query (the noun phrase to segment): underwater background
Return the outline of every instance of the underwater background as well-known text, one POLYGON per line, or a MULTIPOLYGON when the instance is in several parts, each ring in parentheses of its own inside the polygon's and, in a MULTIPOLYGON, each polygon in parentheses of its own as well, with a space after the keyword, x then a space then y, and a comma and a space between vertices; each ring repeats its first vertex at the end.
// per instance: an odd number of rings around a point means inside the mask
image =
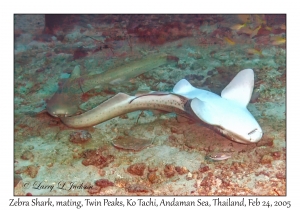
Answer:
POLYGON ((278 15, 156 15, 27 15, 15 14, 14 22, 14 195, 286 195, 286 15, 278 15), (113 85, 93 88, 81 95, 80 112, 91 109, 107 99, 121 92, 134 96, 138 92, 161 91, 170 91, 179 80, 185 78, 194 86, 219 94, 238 72, 247 68, 253 69, 255 74, 254 90, 248 108, 264 130, 264 137, 256 144, 242 144, 234 142, 203 126, 180 117, 173 113, 159 113, 149 110, 132 112, 110 120, 95 126, 82 129, 72 129, 63 124, 59 119, 48 114, 45 110, 47 102, 70 76, 75 66, 80 66, 80 75, 95 75, 120 66, 157 54, 166 53, 177 58, 177 62, 156 67, 142 74, 113 85), (213 154, 226 155, 228 159, 217 161, 211 158, 213 154), (31 183, 26 189, 23 183, 31 183))

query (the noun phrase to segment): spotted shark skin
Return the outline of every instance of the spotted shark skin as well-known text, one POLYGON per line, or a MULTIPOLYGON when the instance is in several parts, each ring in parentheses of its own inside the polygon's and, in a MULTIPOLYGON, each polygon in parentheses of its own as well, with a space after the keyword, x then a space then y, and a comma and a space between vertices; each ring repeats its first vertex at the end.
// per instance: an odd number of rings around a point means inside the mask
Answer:
POLYGON ((102 103, 96 107, 82 114, 76 116, 66 117, 61 117, 62 122, 69 127, 76 128, 80 128, 93 126, 118 116, 131 112, 139 110, 151 110, 151 109, 164 111, 169 112, 174 112, 180 115, 186 116, 186 113, 184 109, 184 106, 188 99, 182 96, 165 92, 152 92, 141 96, 131 96, 124 93, 119 93, 102 103))
POLYGON ((173 93, 163 92, 153 92, 136 96, 130 96, 123 93, 119 93, 93 109, 77 116, 65 117, 61 117, 62 122, 68 126, 74 128, 80 128, 93 126, 113 118, 133 111, 150 109, 167 111, 168 112, 173 112, 191 119, 223 135, 233 141, 246 144, 258 142, 262 138, 263 132, 260 126, 251 113, 248 111, 247 106, 252 94, 254 83, 254 73, 252 69, 246 69, 239 72, 231 82, 225 87, 220 96, 211 92, 193 87, 187 80, 183 79, 176 84, 173 89, 173 93))

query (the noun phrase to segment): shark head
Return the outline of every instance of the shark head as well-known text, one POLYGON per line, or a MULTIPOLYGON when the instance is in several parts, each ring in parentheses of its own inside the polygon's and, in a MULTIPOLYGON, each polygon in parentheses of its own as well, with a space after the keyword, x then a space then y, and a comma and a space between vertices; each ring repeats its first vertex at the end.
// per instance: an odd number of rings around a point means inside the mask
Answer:
POLYGON ((257 142, 262 138, 263 134, 261 127, 247 108, 249 102, 252 94, 254 83, 254 73, 252 69, 246 69, 239 72, 227 86, 223 90, 220 96, 211 92, 193 87, 187 80, 183 79, 178 82, 173 89, 173 93, 179 94, 191 99, 189 110, 197 118, 202 122, 203 122, 213 129, 216 130, 231 140, 241 143, 253 143, 257 142))
POLYGON ((68 88, 69 84, 68 82, 72 79, 74 79, 79 78, 80 74, 80 67, 76 65, 70 76, 70 78, 61 85, 56 93, 48 100, 47 99, 47 104, 46 109, 48 113, 54 117, 67 117, 73 115, 78 111, 78 107, 76 101, 80 99, 80 94, 76 94, 72 93, 72 90, 69 86, 68 88))
POLYGON ((47 102, 46 109, 48 113, 54 117, 66 117, 74 115, 78 110, 78 109, 77 105, 73 103, 73 97, 65 93, 55 93, 47 102))

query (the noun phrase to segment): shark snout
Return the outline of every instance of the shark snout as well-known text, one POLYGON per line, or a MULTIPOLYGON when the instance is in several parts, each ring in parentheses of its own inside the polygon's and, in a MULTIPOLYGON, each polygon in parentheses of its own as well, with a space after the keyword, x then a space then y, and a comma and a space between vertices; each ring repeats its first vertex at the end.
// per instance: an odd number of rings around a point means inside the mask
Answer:
POLYGON ((78 109, 72 109, 72 107, 65 108, 67 109, 57 107, 47 106, 46 109, 49 114, 54 117, 67 117, 72 115, 77 112, 75 111, 78 109))
POLYGON ((251 130, 248 134, 250 142, 254 142, 253 143, 257 142, 261 139, 263 135, 263 130, 262 132, 261 128, 256 128, 252 130, 251 130))

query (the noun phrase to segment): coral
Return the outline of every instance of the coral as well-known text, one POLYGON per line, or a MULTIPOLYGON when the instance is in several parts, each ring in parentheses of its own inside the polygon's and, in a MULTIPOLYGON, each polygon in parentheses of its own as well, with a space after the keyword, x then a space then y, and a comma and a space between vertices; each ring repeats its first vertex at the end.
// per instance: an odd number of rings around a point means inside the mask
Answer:
POLYGON ((82 164, 86 166, 91 165, 93 165, 101 169, 109 165, 109 163, 110 163, 114 161, 114 156, 109 154, 105 155, 103 149, 99 148, 100 149, 92 150, 88 150, 83 153, 83 157, 85 158, 82 162, 82 164))
POLYGON ((122 178, 119 178, 115 179, 115 186, 119 187, 120 188, 125 188, 127 185, 129 181, 126 179, 122 178))
POLYGON ((27 173, 31 178, 35 178, 37 175, 40 167, 39 166, 31 165, 27 167, 27 173))
POLYGON ((158 169, 158 167, 151 164, 148 166, 148 171, 151 172, 156 172, 158 169))
POLYGON ((157 183, 159 181, 159 177, 156 172, 152 172, 148 173, 148 176, 147 177, 149 181, 153 184, 153 183, 157 183))
POLYGON ((128 33, 131 34, 135 34, 139 39, 139 41, 144 42, 149 42, 152 44, 157 45, 161 45, 165 43, 170 41, 174 41, 185 37, 192 36, 192 29, 191 25, 187 25, 180 22, 173 21, 175 22, 168 22, 163 25, 157 26, 159 27, 155 26, 144 25, 142 24, 137 26, 133 28, 129 27, 128 29, 128 33))
POLYGON ((208 187, 210 190, 211 186, 214 186, 216 183, 216 179, 213 175, 212 173, 209 173, 202 181, 200 185, 200 186, 207 187, 208 187))
POLYGON ((91 187, 93 188, 88 189, 88 193, 91 194, 96 194, 100 192, 101 188, 102 187, 96 186, 91 187))
POLYGON ((209 166, 205 165, 206 164, 201 164, 200 167, 199 172, 203 173, 204 172, 208 171, 209 170, 209 166))
POLYGON ((132 165, 130 165, 127 169, 127 171, 131 174, 141 176, 143 176, 144 172, 144 171, 146 168, 146 164, 144 163, 136 163, 132 165))
POLYGON ((23 152, 21 156, 21 159, 26 160, 33 160, 34 156, 32 152, 27 150, 23 152))
POLYGON ((192 74, 190 75, 185 76, 185 79, 189 81, 194 80, 201 80, 205 77, 201 75, 192 74))
POLYGON ((169 178, 175 175, 176 171, 174 165, 170 164, 166 164, 164 169, 164 173, 167 178, 169 178))
POLYGON ((191 172, 188 172, 187 176, 186 174, 186 180, 188 180, 188 181, 193 179, 193 174, 191 172))
POLYGON ((276 151, 272 153, 272 156, 275 158, 280 158, 281 154, 280 151, 276 151))
POLYGON ((268 154, 266 155, 264 155, 261 160, 260 163, 265 164, 271 164, 271 163, 273 160, 272 156, 268 154))
POLYGON ((140 184, 127 184, 125 188, 127 192, 128 191, 130 193, 147 193, 151 191, 152 190, 148 187, 144 185, 140 184))
POLYGON ((69 139, 70 142, 80 144, 88 142, 91 138, 92 140, 92 136, 88 131, 84 130, 79 130, 81 131, 75 131, 70 134, 69 139))
POLYGON ((95 181, 95 185, 100 187, 101 188, 105 188, 109 186, 114 186, 114 183, 110 181, 107 179, 100 179, 95 181))
POLYGON ((112 143, 115 147, 122 149, 134 150, 135 151, 141 150, 147 147, 152 144, 153 140, 151 139, 146 139, 136 138, 128 136, 119 136, 113 140, 112 143))
MULTIPOLYGON (((179 128, 175 127, 171 127, 171 132, 177 134, 181 134, 184 132, 179 128)), ((171 138, 174 138, 170 136, 169 138, 173 139, 171 138)))
POLYGON ((189 172, 189 170, 185 167, 176 166, 175 169, 179 175, 181 175, 185 174, 189 172))
POLYGON ((99 175, 103 177, 103 176, 107 175, 106 174, 105 170, 101 169, 99 169, 98 172, 99 175))
POLYGON ((48 34, 54 34, 58 31, 56 30, 66 30, 64 31, 71 30, 74 26, 74 25, 78 20, 80 17, 80 15, 73 15, 55 14, 46 14, 45 17, 45 27, 44 32, 48 34))
POLYGON ((20 175, 14 174, 14 187, 16 187, 21 180, 22 182, 22 177, 20 175))
POLYGON ((18 174, 24 173, 28 175, 32 178, 35 178, 37 175, 40 167, 38 166, 32 165, 28 165, 30 166, 26 166, 19 168, 21 169, 16 170, 15 173, 18 174))
POLYGON ((286 175, 285 172, 279 171, 281 172, 276 173, 275 177, 276 175, 276 178, 281 179, 286 179, 286 175))
POLYGON ((88 52, 86 50, 79 48, 75 50, 73 54, 73 59, 75 60, 83 58, 87 56, 88 54, 88 52))

